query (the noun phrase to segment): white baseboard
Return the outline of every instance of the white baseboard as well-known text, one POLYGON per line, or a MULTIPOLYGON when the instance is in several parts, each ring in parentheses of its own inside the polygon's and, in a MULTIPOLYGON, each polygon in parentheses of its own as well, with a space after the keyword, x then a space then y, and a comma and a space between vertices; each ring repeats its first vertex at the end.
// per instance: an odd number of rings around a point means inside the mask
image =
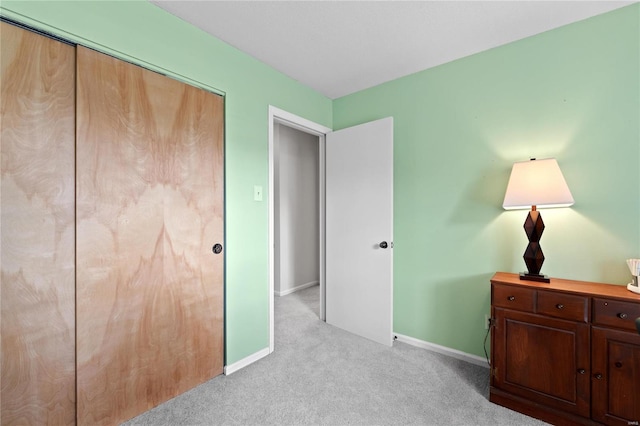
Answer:
POLYGON ((230 365, 224 366, 224 374, 229 375, 257 361, 265 357, 270 354, 269 348, 265 348, 248 356, 230 365))
POLYGON ((481 357, 443 346, 396 333, 394 335, 398 341, 435 352, 439 353, 458 359, 477 365, 487 368, 489 368, 486 359, 481 357))
POLYGON ((299 285, 295 287, 281 291, 274 291, 275 295, 279 297, 283 296, 311 287, 315 285, 319 285, 319 281, 314 281, 299 285))

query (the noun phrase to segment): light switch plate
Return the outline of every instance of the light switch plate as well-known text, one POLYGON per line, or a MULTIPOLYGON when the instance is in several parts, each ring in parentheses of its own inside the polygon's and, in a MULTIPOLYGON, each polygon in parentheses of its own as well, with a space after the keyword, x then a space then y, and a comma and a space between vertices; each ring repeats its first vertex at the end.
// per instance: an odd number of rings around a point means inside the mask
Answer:
POLYGON ((255 185, 254 188, 254 201, 263 201, 263 191, 262 186, 255 185))

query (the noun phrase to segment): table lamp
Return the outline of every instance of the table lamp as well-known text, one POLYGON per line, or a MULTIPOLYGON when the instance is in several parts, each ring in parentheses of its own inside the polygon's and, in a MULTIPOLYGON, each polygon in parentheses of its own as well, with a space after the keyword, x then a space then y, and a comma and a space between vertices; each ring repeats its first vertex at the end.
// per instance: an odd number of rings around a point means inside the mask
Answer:
POLYGON ((538 208, 568 207, 574 204, 574 200, 556 160, 552 158, 539 160, 533 158, 529 161, 517 162, 513 165, 503 204, 503 208, 507 210, 522 209, 531 209, 524 223, 524 229, 529 241, 523 257, 528 271, 520 274, 520 279, 543 282, 550 282, 548 276, 539 274, 544 260, 544 256, 539 243, 544 228, 544 224, 538 208))

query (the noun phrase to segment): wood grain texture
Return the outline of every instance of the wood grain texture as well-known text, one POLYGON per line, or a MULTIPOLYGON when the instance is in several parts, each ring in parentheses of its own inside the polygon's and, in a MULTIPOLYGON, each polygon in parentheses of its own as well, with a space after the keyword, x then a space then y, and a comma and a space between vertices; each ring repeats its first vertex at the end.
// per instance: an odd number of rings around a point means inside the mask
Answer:
POLYGON ((578 281, 554 279, 548 284, 519 280, 519 275, 499 272, 492 277, 492 315, 495 323, 492 328, 490 401, 558 425, 590 424, 625 425, 638 423, 640 416, 640 400, 637 396, 640 391, 640 338, 633 327, 634 314, 638 315, 639 296, 630 292, 623 286, 578 281), (502 301, 516 290, 526 293, 531 292, 535 303, 533 312, 522 312, 523 307, 530 311, 530 303, 508 306, 502 301), (502 291, 495 290, 504 287, 502 291))
POLYGON ((634 332, 627 332, 601 327, 592 327, 592 340, 594 348, 592 359, 592 386, 594 395, 592 413, 594 419, 604 424, 611 425, 629 425, 640 421, 640 370, 640 337, 634 332))
POLYGON ((1 118, 0 125, 1 165, 1 280, 0 284, 1 362, 0 424, 58 425, 75 423, 75 315, 74 228, 75 54, 73 47, 5 23, 0 23, 1 65, 0 80, 1 118))
POLYGON ((577 374, 578 369, 589 370, 589 325, 500 308, 494 306, 493 313, 496 320, 493 337, 492 356, 492 365, 496 372, 492 381, 492 386, 537 403, 567 412, 587 417, 589 416, 589 376, 577 374))
POLYGON ((627 290, 625 285, 620 285, 592 282, 552 278, 549 283, 543 283, 531 281, 520 280, 518 274, 502 272, 496 272, 491 279, 491 283, 495 282, 517 286, 524 288, 539 289, 570 294, 585 295, 596 295, 625 301, 640 302, 640 295, 631 292, 627 290))
POLYGON ((78 47, 77 170, 77 311, 78 423, 96 425, 115 424, 132 417, 221 373, 223 365, 223 255, 212 254, 213 243, 223 242, 223 99, 218 96, 82 47, 78 47))

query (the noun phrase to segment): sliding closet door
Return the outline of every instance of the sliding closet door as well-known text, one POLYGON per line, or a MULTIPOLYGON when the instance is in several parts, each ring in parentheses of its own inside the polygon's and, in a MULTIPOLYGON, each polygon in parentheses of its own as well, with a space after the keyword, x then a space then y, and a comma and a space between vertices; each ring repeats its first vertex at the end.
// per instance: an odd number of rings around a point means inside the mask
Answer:
POLYGON ((1 111, 0 125, 1 179, 0 197, 1 223, 0 334, 1 361, 0 425, 19 424, 73 424, 75 420, 74 237, 75 48, 0 21, 0 89, 1 111))
POLYGON ((213 254, 212 245, 223 242, 223 99, 218 96, 82 47, 78 47, 77 168, 77 312, 78 424, 114 424, 132 417, 221 373, 223 365, 223 254, 213 254))

